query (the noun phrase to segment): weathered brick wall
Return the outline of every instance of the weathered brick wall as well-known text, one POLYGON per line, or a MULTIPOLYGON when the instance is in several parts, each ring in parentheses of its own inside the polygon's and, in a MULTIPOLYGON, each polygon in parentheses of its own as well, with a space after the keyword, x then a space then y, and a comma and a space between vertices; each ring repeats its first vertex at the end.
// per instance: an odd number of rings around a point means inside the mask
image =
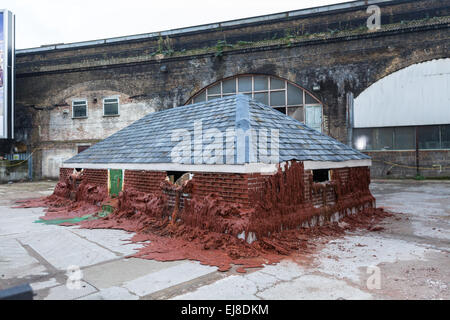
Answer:
POLYGON ((248 175, 244 174, 237 174, 203 173, 194 173, 193 184, 194 182, 194 191, 196 195, 205 196, 214 193, 222 197, 226 202, 247 205, 249 200, 248 183, 248 175))
MULTIPOLYGON (((333 205, 336 201, 336 196, 334 188, 331 186, 326 186, 325 190, 314 190, 313 185, 312 174, 312 170, 306 170, 304 175, 305 187, 304 193, 305 195, 305 200, 308 202, 312 202, 313 205, 317 207, 323 207, 327 205, 333 205), (325 192, 325 196, 324 198, 323 192, 325 192)), ((263 189, 265 183, 270 177, 270 176, 258 174, 251 174, 248 178, 248 182, 250 198, 250 207, 257 197, 257 192, 263 189)))
POLYGON ((319 184, 313 182, 313 174, 312 170, 305 170, 305 197, 307 201, 311 201, 314 206, 316 207, 333 206, 336 202, 336 195, 335 190, 333 186, 328 184, 319 184), (313 186, 316 185, 316 187, 313 186))
POLYGON ((267 181, 268 176, 263 175, 255 173, 248 175, 248 182, 249 198, 249 202, 250 204, 255 202, 255 198, 253 197, 257 196, 258 191, 259 191, 263 190, 265 182, 267 181))
POLYGON ((331 180, 334 180, 339 176, 341 182, 346 183, 348 183, 350 177, 350 173, 353 168, 341 168, 337 169, 333 169, 331 172, 331 180))
MULTIPOLYGON (((213 194, 220 196, 225 202, 240 205, 244 207, 250 207, 255 203, 258 191, 263 192, 265 183, 269 180, 270 176, 257 173, 252 174, 194 173, 192 182, 194 186, 192 194, 183 194, 180 203, 180 208, 184 207, 184 201, 196 196, 204 197, 213 194)), ((167 176, 166 172, 157 171, 125 170, 124 190, 131 189, 146 193, 157 193, 161 192, 161 182, 165 180, 167 176)), ((318 208, 335 205, 337 200, 335 187, 331 184, 325 184, 313 183, 312 170, 306 170, 304 175, 305 185, 305 200, 318 208)), ((108 170, 99 170, 85 169, 84 175, 89 183, 106 186, 107 184, 108 170)), ((339 176, 343 184, 348 183, 350 172, 355 168, 332 169, 332 180, 335 181, 337 176, 339 176)), ((165 190, 163 192, 168 196, 169 206, 174 207, 176 195, 175 191, 165 190)), ((60 177, 61 181, 73 172, 73 169, 63 168, 60 171, 60 177)))
MULTIPOLYGON (((180 205, 182 208, 184 200, 189 198, 194 195, 202 197, 212 194, 216 194, 223 198, 224 202, 246 205, 248 204, 248 175, 242 174, 195 173, 192 181, 194 185, 194 190, 192 195, 183 195, 180 205)), ((152 193, 161 192, 160 183, 165 180, 167 176, 167 172, 147 171, 141 171, 125 170, 124 189, 131 188, 141 192, 152 193)), ((169 197, 169 204, 173 206, 175 203, 175 191, 163 191, 169 197)))
MULTIPOLYGON (((248 204, 248 189, 247 176, 239 174, 198 173, 194 173, 193 181, 194 185, 194 194, 200 196, 206 196, 213 193, 218 195, 223 198, 225 202, 244 204, 248 204)), ((161 191, 160 185, 167 177, 167 172, 149 171, 141 171, 125 170, 124 189, 131 188, 141 192, 152 193, 156 193, 161 191)), ((173 205, 175 201, 175 192, 165 191, 165 194, 169 196, 169 203, 173 205)), ((182 201, 188 197, 183 196, 182 201)))
MULTIPOLYGON (((315 84, 319 84, 321 89, 316 95, 324 104, 324 132, 345 143, 347 138, 346 117, 346 93, 353 92, 356 96, 378 80, 410 65, 434 59, 449 57, 449 40, 450 30, 447 24, 429 26, 419 24, 432 23, 434 17, 449 16, 450 8, 445 1, 433 0, 407 1, 397 0, 381 4, 383 25, 399 23, 401 30, 386 29, 381 32, 369 32, 365 29, 368 16, 364 7, 328 13, 319 13, 304 17, 296 17, 189 33, 172 37, 174 55, 159 56, 154 54, 158 46, 158 38, 35 53, 24 53, 17 56, 17 67, 16 124, 17 130, 30 150, 43 147, 56 150, 72 148, 73 143, 93 143, 92 130, 71 119, 66 119, 73 131, 79 127, 83 134, 76 138, 66 132, 55 134, 55 129, 62 126, 52 125, 70 105, 70 98, 83 96, 89 98, 89 110, 100 109, 100 102, 94 103, 95 99, 112 93, 119 95, 127 114, 135 114, 136 110, 162 110, 186 103, 193 95, 206 86, 224 78, 246 73, 272 75, 287 79, 312 92, 315 84), (235 47, 226 49, 221 56, 217 54, 217 40, 225 40, 235 47), (288 35, 300 37, 291 43, 288 35), (240 45, 243 41, 253 42, 247 47, 240 45), (354 30, 345 35, 338 34, 344 30, 354 30), (166 66, 164 73, 160 67, 166 66), (200 48, 210 47, 209 51, 200 48), (261 40, 265 43, 255 43, 261 40)), ((113 123, 125 118, 123 114, 119 119, 104 119, 100 116, 99 124, 105 133, 110 133, 110 128, 120 128, 113 123)), ((33 159, 36 178, 43 177, 42 163, 47 161, 38 151, 33 159)), ((97 141, 104 137, 94 137, 97 141)))
MULTIPOLYGON (((304 192, 306 201, 311 203, 316 207, 333 206, 337 202, 336 188, 331 184, 313 183, 313 174, 312 170, 305 170, 304 176, 305 188, 304 192)), ((258 174, 253 174, 248 176, 248 180, 250 199, 250 207, 254 200, 253 197, 258 190, 262 190, 265 182, 269 179, 269 176, 258 174)), ((335 176, 339 176, 343 184, 348 183, 351 170, 355 170, 355 168, 340 168, 331 170, 331 180, 335 180, 335 176)), ((368 167, 367 170, 371 170, 368 167)))
MULTIPOLYGON (((373 177, 394 178, 414 177, 417 175, 416 162, 416 151, 378 151, 368 153, 368 155, 372 157, 373 163, 371 171, 373 177)), ((419 174, 428 177, 450 177, 450 150, 444 150, 442 151, 434 150, 428 151, 419 151, 419 174)))
POLYGON ((157 193, 161 191, 160 186, 161 182, 165 180, 167 176, 167 172, 155 171, 149 171, 125 170, 124 185, 124 190, 131 188, 141 192, 150 193, 157 193))
MULTIPOLYGON (((107 186, 108 182, 108 170, 104 169, 85 169, 83 174, 84 180, 91 184, 103 186, 107 186)), ((60 181, 64 181, 67 177, 73 173, 74 169, 75 168, 61 168, 60 171, 60 181)))
MULTIPOLYGON (((243 41, 250 42, 267 41, 273 39, 280 39, 287 40, 291 37, 299 35, 308 35, 320 33, 328 33, 332 35, 340 31, 356 29, 366 26, 369 15, 366 11, 368 6, 356 7, 334 11, 311 14, 307 16, 301 16, 260 21, 232 26, 223 26, 213 29, 175 34, 170 37, 171 47, 175 52, 216 46, 218 41, 226 40, 227 44, 242 44, 243 41)), ((104 59, 110 64, 124 62, 142 62, 142 57, 160 60, 160 56, 153 54, 160 49, 159 36, 153 38, 123 41, 100 45, 93 45, 69 49, 20 54, 17 60, 17 65, 21 74, 28 73, 46 72, 77 69, 104 65, 104 59)), ((428 19, 432 17, 449 15, 450 7, 442 0, 394 0, 389 3, 379 3, 382 13, 382 25, 402 23, 412 20, 428 19)))
MULTIPOLYGON (((194 173, 193 181, 194 185, 194 190, 192 195, 183 195, 182 200, 189 198, 195 194, 202 197, 212 194, 216 194, 223 198, 225 202, 244 205, 248 205, 249 198, 248 187, 248 175, 242 174, 197 173, 194 173)), ((161 190, 161 184, 167 177, 167 172, 157 171, 129 170, 125 170, 124 186, 124 190, 131 189, 146 193, 159 193, 161 190)), ((85 169, 84 175, 89 183, 103 185, 107 185, 108 170, 97 170, 85 169)), ((61 168, 60 173, 61 179, 66 176, 72 173, 74 169, 69 169, 61 168)), ((175 192, 164 191, 169 197, 169 202, 174 204, 175 200, 175 192)))
POLYGON ((61 168, 60 171, 60 176, 59 181, 63 182, 64 181, 72 174, 74 169, 66 168, 61 168))
POLYGON ((106 186, 108 185, 108 170, 88 169, 84 170, 84 175, 83 175, 88 183, 97 185, 106 186))

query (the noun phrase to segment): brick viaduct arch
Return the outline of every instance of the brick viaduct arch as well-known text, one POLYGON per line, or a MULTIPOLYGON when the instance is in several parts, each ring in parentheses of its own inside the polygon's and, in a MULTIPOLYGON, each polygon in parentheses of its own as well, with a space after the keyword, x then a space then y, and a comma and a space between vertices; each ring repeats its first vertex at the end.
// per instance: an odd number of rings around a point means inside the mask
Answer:
MULTIPOLYGON (((223 79, 243 74, 262 74, 282 78, 299 85, 323 102, 324 133, 345 142, 347 138, 346 117, 347 93, 352 92, 356 97, 373 83, 394 72, 413 64, 449 56, 450 48, 449 16, 450 8, 441 0, 394 0, 381 2, 383 29, 373 32, 366 29, 367 14, 365 1, 358 1, 349 6, 331 6, 319 14, 311 11, 285 13, 282 17, 266 18, 208 26, 201 30, 189 29, 171 32, 70 45, 53 46, 17 52, 16 134, 18 138, 14 143, 23 143, 30 149, 41 148, 75 150, 77 144, 94 143, 99 139, 89 139, 88 127, 79 121, 69 122, 82 135, 70 140, 61 135, 49 138, 46 132, 56 132, 52 125, 70 105, 66 102, 68 98, 85 95, 91 100, 107 91, 119 94, 125 105, 123 111, 146 113, 185 104, 194 95, 207 86, 223 79), (320 86, 320 91, 313 91, 314 86, 320 86), (60 92, 67 92, 64 100, 60 92)), ((119 129, 125 125, 121 118, 115 120, 99 118, 99 128, 119 129)), ((38 153, 34 158, 36 175, 40 175, 42 158, 38 153)))

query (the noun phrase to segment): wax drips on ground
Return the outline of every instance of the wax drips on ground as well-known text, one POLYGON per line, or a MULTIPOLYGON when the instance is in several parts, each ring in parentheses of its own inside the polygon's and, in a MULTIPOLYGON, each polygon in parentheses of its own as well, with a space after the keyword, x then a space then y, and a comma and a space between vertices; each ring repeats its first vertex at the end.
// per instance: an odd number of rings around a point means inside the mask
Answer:
MULTIPOLYGON (((84 181, 81 175, 71 176, 58 184, 53 195, 49 197, 20 202, 20 207, 46 207, 46 215, 42 217, 43 221, 63 221, 62 225, 78 225, 83 228, 92 229, 118 229, 136 233, 131 241, 144 244, 133 257, 162 261, 189 260, 199 261, 203 264, 218 267, 220 271, 227 271, 234 265, 239 266, 238 272, 244 272, 249 268, 258 268, 265 265, 277 263, 293 254, 312 253, 316 248, 316 239, 343 236, 346 231, 360 229, 375 231, 380 230, 379 223, 390 214, 381 209, 368 208, 357 214, 344 217, 339 223, 326 222, 325 225, 308 228, 300 228, 304 222, 316 215, 327 217, 334 212, 360 206, 373 198, 368 188, 370 177, 362 170, 351 175, 348 184, 336 184, 337 202, 331 207, 318 209, 307 203, 304 191, 303 164, 294 163, 267 179, 263 190, 252 196, 258 205, 251 209, 225 203, 219 196, 212 194, 206 197, 194 197, 179 210, 174 210, 164 192, 149 194, 130 189, 123 191, 117 199, 109 199, 106 188, 92 185, 84 181), (252 232, 258 239, 250 245, 246 240, 252 232), (111 207, 115 209, 110 215, 104 213, 105 207, 111 207)), ((190 181, 181 186, 173 185, 165 181, 161 186, 161 190, 172 189, 178 195, 196 189, 190 181)))

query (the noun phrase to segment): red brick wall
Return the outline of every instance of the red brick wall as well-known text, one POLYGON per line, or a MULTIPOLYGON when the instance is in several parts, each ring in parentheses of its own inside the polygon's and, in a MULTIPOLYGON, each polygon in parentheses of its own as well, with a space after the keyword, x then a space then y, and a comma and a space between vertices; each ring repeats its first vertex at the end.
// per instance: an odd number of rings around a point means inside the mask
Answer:
MULTIPOLYGON (((304 175, 305 185, 305 199, 307 202, 312 201, 314 206, 320 207, 325 206, 325 200, 327 205, 333 205, 336 201, 336 195, 333 186, 326 186, 325 190, 320 190, 314 191, 314 188, 312 188, 313 183, 311 170, 307 170, 304 175), (326 196, 324 199, 323 193, 325 191, 326 196)), ((254 200, 252 196, 258 197, 257 196, 258 189, 262 191, 265 183, 269 176, 265 175, 257 174, 251 174, 248 179, 248 183, 250 195, 250 205, 254 200)))
POLYGON ((336 175, 339 175, 340 178, 343 183, 347 183, 349 179, 350 171, 353 168, 339 168, 341 169, 336 169, 332 170, 332 178, 333 180, 336 175))
MULTIPOLYGON (((194 173, 193 181, 194 185, 193 195, 202 196, 206 196, 213 193, 219 195, 225 202, 239 204, 245 206, 251 206, 253 201, 252 195, 256 195, 258 190, 263 190, 264 184, 269 176, 258 174, 205 173, 194 173)), ((150 193, 156 193, 161 191, 160 186, 161 182, 165 180, 167 176, 167 172, 155 171, 125 170, 124 189, 131 188, 141 192, 150 193)), ((313 183, 311 169, 305 172, 305 197, 306 201, 312 201, 313 205, 317 207, 336 204, 336 193, 333 185, 327 185, 324 187, 318 184, 313 183)), ((96 170, 86 169, 85 174, 89 183, 103 185, 107 185, 108 170, 96 170)), ((344 184, 348 181, 351 168, 332 169, 332 180, 338 174, 344 184)), ((73 169, 62 168, 60 172, 61 179, 72 173, 73 169)), ((174 202, 175 195, 166 192, 172 202, 174 202)), ((183 197, 182 201, 187 197, 183 197)), ((183 206, 183 202, 179 205, 183 206)))
MULTIPOLYGON (((194 185, 194 194, 200 196, 206 196, 213 193, 219 195, 225 202, 247 205, 249 200, 248 185, 248 175, 242 174, 230 174, 208 173, 194 173, 193 181, 194 185)), ((160 191, 160 183, 165 180, 167 176, 167 172, 147 171, 141 171, 125 170, 124 188, 132 188, 138 191, 149 193, 155 193, 160 191)), ((169 201, 174 202, 175 197, 175 193, 165 192, 169 197, 169 201)))
POLYGON ((248 182, 248 175, 244 174, 216 173, 194 173, 193 184, 194 182, 194 194, 202 196, 206 196, 212 193, 217 194, 223 198, 225 202, 247 205, 249 201, 248 182))
POLYGON ((267 177, 269 177, 259 174, 254 173, 248 175, 248 188, 250 193, 252 193, 263 187, 267 177))
MULTIPOLYGON (((91 184, 105 186, 107 186, 108 182, 108 170, 104 169, 85 169, 83 175, 87 182, 91 184)), ((60 181, 64 181, 69 175, 73 173, 74 169, 72 168, 61 168, 60 171, 60 181)))
MULTIPOLYGON (((416 151, 375 151, 366 153, 372 158, 373 163, 371 170, 372 176, 379 178, 397 178, 414 177, 417 175, 416 160, 416 151), (400 165, 398 166, 393 166, 393 163, 400 165)), ((450 177, 450 150, 419 150, 419 168, 421 166, 420 175, 427 177, 450 177), (436 164, 438 167, 432 167, 436 164), (441 164, 442 168, 438 166, 441 164)))
POLYGON ((87 182, 91 184, 99 185, 103 186, 107 186, 108 182, 108 170, 104 169, 100 170, 96 169, 85 169, 83 175, 87 182))
MULTIPOLYGON (((304 175, 305 183, 305 201, 311 201, 314 206, 319 207, 334 205, 337 200, 336 192, 334 186, 330 184, 323 186, 323 184, 314 184, 312 170, 306 170, 304 175)), ((248 175, 248 185, 250 196, 255 195, 255 191, 262 189, 268 176, 257 174, 248 175)), ((347 183, 349 179, 349 175, 352 168, 331 169, 331 181, 337 175, 339 175, 343 183, 347 183)), ((251 197, 250 202, 250 206, 253 200, 251 197)))
MULTIPOLYGON (((336 202, 336 193, 333 185, 327 184, 313 183, 313 174, 312 170, 305 170, 305 198, 308 201, 312 201, 312 204, 316 207, 320 207, 334 205, 336 202)), ((332 174, 334 174, 335 170, 332 170, 332 174)))
POLYGON ((315 207, 321 207, 328 206, 336 204, 336 194, 333 186, 327 185, 324 189, 312 190, 312 202, 315 207))
POLYGON ((248 187, 250 199, 249 200, 249 204, 251 207, 251 204, 257 202, 260 197, 261 192, 264 192, 264 187, 265 183, 270 176, 254 173, 248 175, 248 187))
POLYGON ((124 190, 131 188, 141 192, 150 193, 155 193, 160 192, 160 186, 161 182, 165 180, 167 176, 166 172, 155 171, 151 171, 125 170, 124 185, 124 190))
POLYGON ((61 168, 60 171, 60 176, 59 181, 63 182, 64 181, 71 175, 74 169, 66 168, 61 168))

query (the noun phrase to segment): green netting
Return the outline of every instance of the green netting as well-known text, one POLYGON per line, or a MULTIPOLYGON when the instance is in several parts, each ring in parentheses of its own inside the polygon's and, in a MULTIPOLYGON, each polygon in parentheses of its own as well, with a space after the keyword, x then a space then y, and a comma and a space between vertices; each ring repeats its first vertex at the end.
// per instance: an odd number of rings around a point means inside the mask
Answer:
POLYGON ((111 214, 114 210, 114 208, 108 205, 104 206, 103 205, 102 211, 99 212, 95 214, 87 215, 82 217, 78 217, 70 219, 64 219, 46 220, 40 219, 36 221, 34 222, 49 225, 59 225, 68 223, 69 224, 76 224, 85 221, 92 220, 96 220, 101 218, 105 218, 111 214))
POLYGON ((113 206, 109 205, 103 205, 102 208, 102 212, 100 212, 97 214, 101 217, 105 217, 114 212, 115 208, 113 206))
POLYGON ((40 223, 48 225, 59 225, 67 223, 72 224, 76 224, 80 222, 90 220, 94 220, 98 219, 98 217, 94 217, 94 215, 86 215, 88 216, 74 218, 70 219, 65 219, 47 220, 43 220, 41 219, 34 222, 36 223, 40 223))

